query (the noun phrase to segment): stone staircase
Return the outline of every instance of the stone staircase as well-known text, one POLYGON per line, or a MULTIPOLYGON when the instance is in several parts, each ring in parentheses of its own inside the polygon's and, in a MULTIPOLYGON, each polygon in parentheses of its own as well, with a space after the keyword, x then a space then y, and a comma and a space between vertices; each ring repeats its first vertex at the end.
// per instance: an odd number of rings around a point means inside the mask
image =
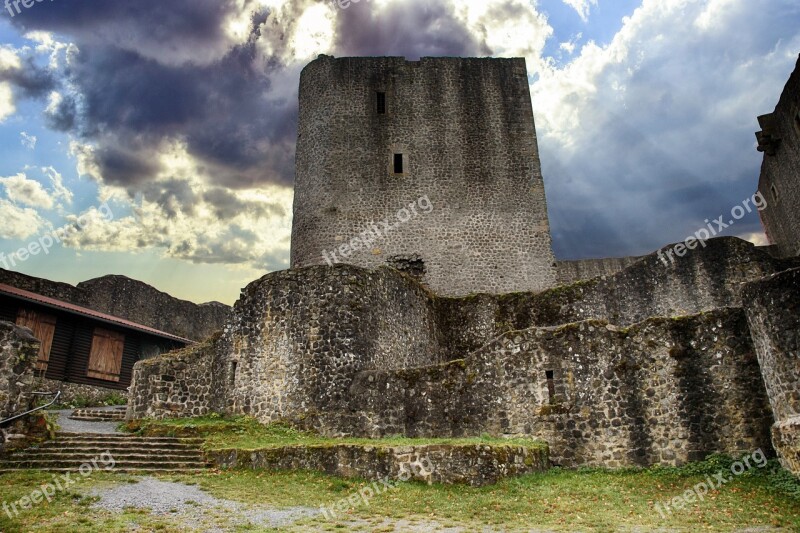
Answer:
POLYGON ((93 459, 102 469, 113 464, 113 472, 144 473, 172 472, 177 473, 199 471, 209 466, 201 449, 202 439, 175 438, 171 437, 145 437, 108 434, 74 433, 58 433, 55 439, 30 448, 13 453, 8 459, 0 462, 0 472, 24 469, 33 469, 51 471, 75 471, 83 464, 92 464, 93 459))
POLYGON ((125 420, 126 408, 121 406, 120 408, 108 409, 77 409, 68 417, 71 419, 85 421, 117 421, 121 422, 125 420))

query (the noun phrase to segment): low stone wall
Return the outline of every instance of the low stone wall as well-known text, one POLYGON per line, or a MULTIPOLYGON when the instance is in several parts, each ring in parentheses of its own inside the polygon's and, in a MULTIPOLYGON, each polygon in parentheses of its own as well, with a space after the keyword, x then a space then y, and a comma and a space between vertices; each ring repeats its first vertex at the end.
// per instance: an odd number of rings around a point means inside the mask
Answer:
POLYGON ((217 353, 218 335, 203 343, 170 353, 137 362, 134 366, 132 382, 128 396, 127 419, 192 417, 205 415, 219 408, 224 398, 224 392, 214 388, 212 370, 213 363, 217 353))
POLYGON ((296 421, 328 434, 376 437, 398 434, 414 437, 456 437, 481 434, 533 436, 549 443, 552 462, 564 466, 598 465, 611 467, 659 464, 677 465, 701 459, 713 452, 738 454, 758 449, 770 450, 770 409, 742 310, 728 309, 681 319, 652 319, 624 330, 595 320, 554 328, 536 328, 507 334, 463 360, 435 366, 394 371, 365 371, 358 375, 349 393, 349 408, 296 421))
POLYGON ((386 479, 393 480, 401 479, 450 484, 468 484, 474 486, 481 486, 495 483, 503 478, 548 470, 549 464, 546 447, 470 445, 424 445, 389 447, 344 444, 332 446, 295 446, 271 448, 252 451, 224 450, 206 452, 207 458, 218 468, 242 468, 276 470, 308 470, 324 472, 333 475, 374 480, 386 479))
POLYGON ((751 284, 745 288, 743 297, 748 300, 747 313, 748 320, 756 348, 772 410, 776 421, 773 431, 774 445, 784 466, 796 474, 800 474, 800 269, 793 269, 751 284))
POLYGON ((116 399, 121 396, 125 397, 127 392, 116 389, 112 389, 96 386, 66 382, 48 379, 38 376, 34 378, 32 386, 35 391, 40 392, 54 392, 61 391, 58 401, 59 404, 72 405, 83 407, 95 407, 107 405, 111 399, 116 399))

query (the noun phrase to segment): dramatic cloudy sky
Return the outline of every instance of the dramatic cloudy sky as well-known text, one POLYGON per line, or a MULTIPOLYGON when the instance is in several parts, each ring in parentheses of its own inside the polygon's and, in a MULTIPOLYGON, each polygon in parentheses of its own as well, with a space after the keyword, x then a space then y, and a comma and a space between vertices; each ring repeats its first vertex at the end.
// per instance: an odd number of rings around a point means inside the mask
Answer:
MULTIPOLYGON (((82 215, 88 224, 58 247, 16 265, 16 271, 72 282, 113 272, 138 278, 185 299, 234 301, 241 286, 267 272, 288 267, 298 78, 301 68, 320 53, 335 55, 474 56, 526 57, 528 66, 556 254, 561 259, 641 254, 682 239, 749 197, 755 190, 760 160, 755 148, 756 116, 772 111, 800 52, 800 4, 795 0, 363 0, 342 10, 329 0, 55 0, 0 14, 0 250, 5 255, 82 215)), ((728 233, 763 242, 755 214, 737 223, 728 233)))

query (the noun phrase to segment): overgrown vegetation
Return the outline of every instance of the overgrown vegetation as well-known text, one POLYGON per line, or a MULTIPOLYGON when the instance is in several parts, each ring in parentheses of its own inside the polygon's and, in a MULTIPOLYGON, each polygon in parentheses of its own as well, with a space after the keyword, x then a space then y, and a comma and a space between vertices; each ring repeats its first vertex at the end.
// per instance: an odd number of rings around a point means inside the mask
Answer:
POLYGON ((377 439, 344 438, 338 439, 325 437, 296 429, 287 424, 279 423, 264 425, 250 417, 239 417, 223 418, 217 414, 204 417, 162 420, 142 420, 128 423, 123 426, 125 430, 149 436, 203 437, 205 441, 204 445, 205 449, 233 449, 252 450, 264 448, 296 445, 317 446, 344 444, 364 444, 376 446, 416 445, 429 444, 489 444, 497 446, 514 445, 540 448, 547 445, 543 442, 530 439, 505 439, 486 436, 459 439, 453 438, 427 439, 396 437, 377 439))

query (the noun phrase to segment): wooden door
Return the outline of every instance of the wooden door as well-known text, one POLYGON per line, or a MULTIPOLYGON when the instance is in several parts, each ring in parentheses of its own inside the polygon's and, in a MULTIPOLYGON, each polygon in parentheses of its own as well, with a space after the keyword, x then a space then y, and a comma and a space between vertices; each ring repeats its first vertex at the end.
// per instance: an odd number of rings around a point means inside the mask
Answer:
POLYGON ((35 366, 36 370, 47 370, 57 320, 54 316, 26 309, 20 309, 18 313, 16 324, 20 326, 26 327, 32 330, 34 337, 40 340, 40 345, 38 357, 35 366))
POLYGON ((123 334, 99 328, 95 328, 89 360, 87 375, 89 377, 109 381, 119 382, 125 338, 123 334))

